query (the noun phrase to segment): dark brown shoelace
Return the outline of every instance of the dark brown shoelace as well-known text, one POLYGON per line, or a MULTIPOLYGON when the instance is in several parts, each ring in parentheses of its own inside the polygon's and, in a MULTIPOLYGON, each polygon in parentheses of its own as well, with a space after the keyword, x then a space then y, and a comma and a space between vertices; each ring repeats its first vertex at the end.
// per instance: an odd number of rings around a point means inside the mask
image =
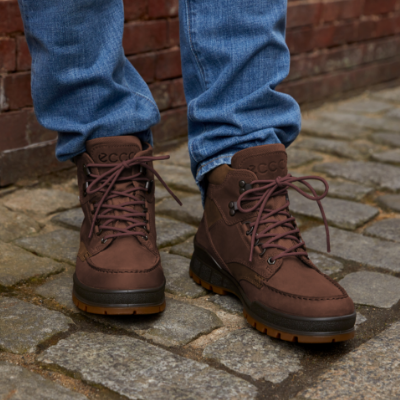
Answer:
POLYGON ((142 174, 143 169, 150 170, 158 179, 175 200, 181 205, 180 201, 170 189, 154 168, 147 164, 149 162, 171 158, 167 155, 165 156, 146 156, 138 157, 115 164, 87 164, 88 178, 86 193, 91 194, 102 192, 103 196, 98 203, 94 203, 94 216, 89 234, 89 238, 91 238, 95 229, 96 221, 99 221, 99 232, 107 230, 116 232, 102 238, 103 244, 109 239, 124 236, 141 236, 147 239, 147 235, 141 230, 136 230, 136 228, 146 229, 146 213, 144 196, 140 196, 140 192, 150 191, 153 182, 142 174), (133 187, 133 185, 122 191, 115 190, 114 186, 119 183, 128 182, 143 182, 144 186, 133 187), (140 171, 134 175, 121 177, 122 172, 135 166, 140 166, 140 171), (106 204, 107 201, 118 197, 128 197, 128 201, 118 205, 106 204), (110 168, 101 175, 95 175, 89 170, 92 168, 110 168), (110 226, 110 224, 117 221, 124 221, 127 227, 122 227, 110 226), (141 212, 134 209, 135 206, 143 206, 143 211, 141 212), (120 211, 124 213, 120 215, 112 215, 113 211, 120 211))
POLYGON ((330 252, 330 243, 329 230, 324 210, 320 201, 328 194, 329 185, 325 179, 317 176, 293 177, 290 174, 284 177, 279 177, 274 180, 256 180, 251 182, 251 188, 247 190, 239 196, 236 207, 239 212, 246 213, 250 213, 258 210, 258 214, 255 222, 248 222, 250 229, 247 234, 252 233, 251 242, 250 261, 252 261, 254 247, 258 246, 263 249, 261 257, 268 248, 277 248, 283 251, 278 255, 270 258, 268 261, 271 265, 278 259, 290 256, 307 256, 307 251, 296 251, 304 245, 298 236, 299 230, 292 223, 296 220, 286 210, 289 206, 289 200, 283 205, 276 209, 267 209, 266 205, 269 199, 276 196, 283 195, 287 196, 287 190, 289 187, 295 190, 306 198, 317 202, 325 225, 328 252, 330 252), (318 180, 324 183, 325 187, 324 193, 318 196, 314 189, 306 180, 318 180), (279 239, 292 239, 296 244, 289 248, 277 244, 279 239), (292 183, 299 182, 304 185, 311 191, 312 195, 310 195, 292 183), (284 232, 280 233, 272 233, 271 231, 278 227, 282 227, 286 228, 284 232), (242 208, 243 202, 251 202, 255 204, 248 208, 242 208), (277 215, 281 215, 286 217, 284 220, 272 219, 277 215), (259 226, 267 224, 266 228, 259 232, 258 231, 259 226), (269 239, 262 243, 261 239, 269 239))

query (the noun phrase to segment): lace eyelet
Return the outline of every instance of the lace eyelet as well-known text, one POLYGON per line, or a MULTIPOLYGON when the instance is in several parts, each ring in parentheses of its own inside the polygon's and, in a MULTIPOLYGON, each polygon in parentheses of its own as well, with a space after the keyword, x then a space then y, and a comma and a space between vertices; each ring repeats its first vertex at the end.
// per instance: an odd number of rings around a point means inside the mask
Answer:
POLYGON ((276 262, 276 260, 273 260, 272 262, 272 257, 269 257, 267 262, 269 263, 267 264, 274 265, 276 262))
POLYGON ((244 188, 246 184, 247 183, 243 180, 239 181, 239 186, 242 188, 244 188))
POLYGON ((102 238, 101 241, 102 244, 105 244, 106 243, 108 239, 102 238))
POLYGON ((265 247, 261 253, 260 253, 259 257, 262 258, 264 255, 267 249, 265 247))
POLYGON ((249 231, 246 231, 246 235, 250 235, 253 231, 254 230, 254 226, 252 226, 249 231))
POLYGON ((146 235, 141 237, 143 238, 143 239, 147 241, 148 240, 148 236, 146 235))

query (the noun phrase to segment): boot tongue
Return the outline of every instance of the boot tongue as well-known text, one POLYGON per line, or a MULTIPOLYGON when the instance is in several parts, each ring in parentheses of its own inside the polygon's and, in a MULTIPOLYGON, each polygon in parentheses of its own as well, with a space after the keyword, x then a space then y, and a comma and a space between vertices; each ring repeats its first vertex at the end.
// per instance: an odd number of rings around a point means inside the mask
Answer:
POLYGON ((134 158, 137 153, 142 150, 142 145, 140 140, 135 136, 128 135, 122 136, 112 137, 93 139, 86 142, 87 151, 95 163, 100 164, 116 164, 126 160, 134 158))
POLYGON ((231 164, 232 168, 237 169, 246 169, 251 171, 256 174, 256 175, 259 180, 270 180, 275 179, 278 177, 283 177, 287 175, 287 158, 285 146, 281 144, 272 144, 270 145, 265 145, 253 147, 239 151, 232 157, 231 164))
MULTIPOLYGON (((123 136, 102 138, 90 140, 86 142, 86 149, 95 164, 103 164, 104 168, 101 167, 97 168, 99 174, 105 173, 111 168, 106 164, 117 164, 135 157, 138 152, 142 151, 142 146, 141 141, 135 136, 127 135, 123 136)), ((143 183, 127 181, 118 182, 114 185, 113 189, 121 192, 126 190, 133 186, 143 186, 143 183)), ((119 196, 105 202, 105 204, 119 205, 130 201, 129 197, 119 196)), ((120 174, 120 178, 131 176, 137 174, 140 168, 137 164, 134 166, 125 170, 120 174)), ((129 223, 119 220, 110 225, 123 228, 129 223)), ((137 205, 135 206, 127 206, 127 209, 133 209, 139 212, 142 211, 141 206, 137 205)), ((125 215, 124 211, 113 210, 111 214, 118 215, 125 215)))
MULTIPOLYGON (((259 180, 273 180, 279 177, 283 177, 288 174, 287 167, 287 156, 285 146, 281 144, 272 144, 248 148, 240 151, 234 155, 231 161, 231 167, 235 169, 246 169, 251 171, 256 175, 259 180)), ((265 207, 269 209, 276 209, 282 206, 287 202, 285 195, 271 197, 265 207)), ((289 249, 294 244, 292 240, 283 238, 276 243, 289 249)), ((283 233, 289 229, 281 226, 269 232, 279 234, 283 233)), ((282 215, 277 215, 272 218, 283 221, 287 218, 282 215)), ((258 232, 262 231, 266 227, 265 223, 259 226, 258 232)), ((255 204, 250 202, 249 205, 255 204)), ((262 241, 265 242, 267 238, 262 241)))

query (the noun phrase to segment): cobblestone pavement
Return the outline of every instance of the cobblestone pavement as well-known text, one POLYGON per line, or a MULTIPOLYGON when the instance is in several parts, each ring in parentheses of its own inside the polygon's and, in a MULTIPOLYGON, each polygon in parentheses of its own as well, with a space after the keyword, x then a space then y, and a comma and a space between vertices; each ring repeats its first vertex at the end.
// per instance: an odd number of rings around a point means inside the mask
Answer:
POLYGON ((159 167, 163 177, 183 201, 181 209, 160 186, 156 188, 158 240, 167 281, 167 310, 157 316, 105 317, 86 314, 76 309, 71 300, 72 277, 82 215, 77 202, 77 187, 74 169, 44 177, 40 181, 28 180, 0 190, 0 399, 7 399, 343 399, 380 399, 399 398, 400 294, 400 88, 370 93, 305 113, 301 136, 288 151, 290 172, 295 176, 319 174, 327 178, 331 188, 329 196, 323 201, 331 232, 332 253, 326 254, 323 229, 317 205, 291 193, 291 209, 297 216, 312 259, 321 270, 343 285, 355 301, 358 312, 356 338, 350 342, 324 345, 301 345, 278 341, 255 331, 244 320, 240 303, 232 296, 220 296, 209 293, 189 279, 188 268, 193 249, 192 241, 202 214, 199 192, 190 173, 188 155, 185 146, 171 153, 172 159, 159 167))

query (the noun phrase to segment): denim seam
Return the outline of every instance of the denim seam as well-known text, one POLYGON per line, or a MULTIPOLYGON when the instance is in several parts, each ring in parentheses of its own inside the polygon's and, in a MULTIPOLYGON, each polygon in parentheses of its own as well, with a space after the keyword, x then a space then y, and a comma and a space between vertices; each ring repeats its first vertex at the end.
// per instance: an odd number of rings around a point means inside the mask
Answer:
POLYGON ((200 60, 199 60, 195 50, 194 49, 193 40, 192 42, 191 26, 191 22, 189 8, 189 0, 185 0, 186 6, 187 23, 188 27, 188 32, 190 47, 192 52, 195 57, 196 61, 197 64, 203 79, 203 89, 206 89, 206 83, 204 70, 200 63, 200 60))

